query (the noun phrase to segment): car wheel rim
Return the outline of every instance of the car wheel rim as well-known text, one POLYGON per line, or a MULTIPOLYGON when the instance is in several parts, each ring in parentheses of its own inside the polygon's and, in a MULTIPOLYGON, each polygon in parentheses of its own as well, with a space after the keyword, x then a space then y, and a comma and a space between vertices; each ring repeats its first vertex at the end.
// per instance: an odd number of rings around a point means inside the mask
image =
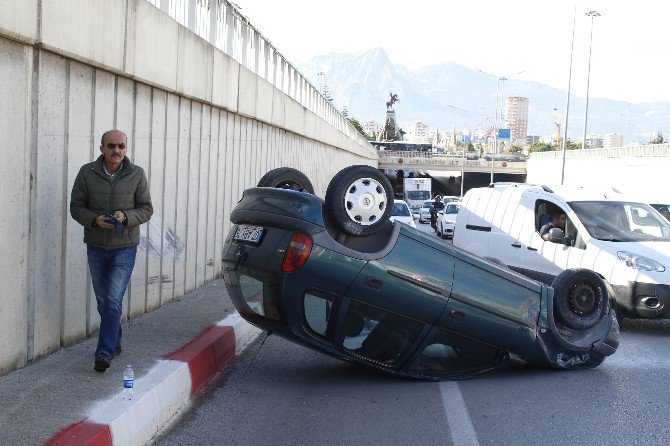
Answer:
POLYGON ((350 219, 364 226, 372 225, 380 220, 386 209, 386 195, 383 186, 373 178, 362 178, 357 180, 348 187, 344 197, 344 203, 347 214, 350 219))
POLYGON ((586 284, 577 284, 572 288, 568 297, 568 306, 571 312, 581 317, 588 316, 595 311, 599 300, 597 294, 593 288, 586 284))
POLYGON ((296 191, 302 191, 304 190, 302 186, 300 184, 293 181, 288 180, 279 183, 274 186, 275 188, 288 189, 296 191))

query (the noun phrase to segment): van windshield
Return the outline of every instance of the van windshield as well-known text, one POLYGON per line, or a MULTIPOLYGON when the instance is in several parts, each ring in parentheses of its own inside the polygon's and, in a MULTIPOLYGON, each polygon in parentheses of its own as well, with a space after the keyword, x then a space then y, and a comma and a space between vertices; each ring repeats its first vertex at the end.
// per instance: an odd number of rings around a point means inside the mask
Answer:
POLYGON ((411 200, 423 200, 430 199, 430 191, 424 190, 415 190, 413 191, 408 191, 407 194, 407 198, 411 200))
POLYGON ((584 201, 580 202, 570 202, 569 204, 592 237, 601 240, 620 242, 656 241, 670 241, 670 223, 659 217, 657 213, 647 204, 628 202, 602 201, 584 201))

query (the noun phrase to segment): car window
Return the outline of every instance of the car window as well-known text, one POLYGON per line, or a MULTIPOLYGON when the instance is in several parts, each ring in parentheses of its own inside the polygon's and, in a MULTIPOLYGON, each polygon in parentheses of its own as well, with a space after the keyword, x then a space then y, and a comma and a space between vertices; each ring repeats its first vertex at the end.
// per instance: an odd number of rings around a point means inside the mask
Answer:
POLYGON ((303 303, 304 318, 308 328, 313 332, 322 337, 326 337, 328 323, 333 302, 333 297, 317 291, 311 291, 304 294, 303 303))
MULTIPOLYGON (((557 211, 568 216, 566 210, 551 202, 543 200, 537 200, 535 207, 535 213, 536 231, 540 231, 543 226, 551 222, 551 216, 552 212, 557 211)), ((563 230, 566 237, 570 237, 571 241, 571 245, 585 250, 585 245, 573 221, 568 217, 566 217, 566 224, 564 228, 559 228, 563 230)))
POLYGON ((403 203, 396 203, 398 202, 394 203, 392 211, 391 216, 410 216, 410 213, 408 207, 403 203))
POLYGON ((473 373, 494 367, 499 361, 501 351, 497 348, 446 330, 438 330, 434 336, 418 357, 411 364, 408 371, 420 374, 440 375, 446 378, 452 375, 461 375, 469 371, 473 373))
POLYGON ((240 268, 238 274, 228 274, 224 275, 228 291, 244 301, 250 310, 259 315, 270 319, 279 320, 280 317, 278 305, 278 297, 275 291, 277 288, 274 277, 268 273, 256 271, 250 271, 244 268, 240 268))
POLYGON ((422 200, 429 199, 430 197, 430 192, 425 190, 417 190, 413 191, 408 191, 407 194, 407 198, 411 200, 422 200))
POLYGON ((345 320, 343 347, 353 353, 375 361, 391 364, 398 361, 412 344, 422 327, 422 323, 389 312, 357 301, 351 301, 345 320))
POLYGON ((446 206, 445 211, 446 214, 457 214, 459 210, 460 206, 455 204, 451 204, 451 203, 446 206))
POLYGON ((670 224, 655 213, 649 205, 641 203, 606 201, 583 201, 579 202, 571 202, 570 205, 578 216, 591 236, 597 239, 618 242, 651 241, 670 241, 670 224))

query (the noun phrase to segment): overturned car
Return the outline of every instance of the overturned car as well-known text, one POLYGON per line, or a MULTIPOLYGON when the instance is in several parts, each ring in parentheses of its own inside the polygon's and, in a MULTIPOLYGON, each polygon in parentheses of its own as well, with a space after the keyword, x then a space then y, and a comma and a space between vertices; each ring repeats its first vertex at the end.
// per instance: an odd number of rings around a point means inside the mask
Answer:
POLYGON ((237 310, 247 321, 263 329, 341 359, 396 374, 423 379, 459 379, 505 366, 512 359, 552 368, 575 369, 595 367, 618 348, 618 322, 610 308, 607 287, 599 276, 587 270, 568 270, 558 276, 550 288, 482 257, 478 257, 401 223, 388 221, 394 199, 391 184, 383 173, 369 166, 351 166, 340 171, 330 182, 324 200, 314 195, 309 178, 293 168, 280 168, 269 172, 259 181, 259 187, 247 189, 231 214, 232 228, 225 242, 223 254, 225 284, 237 310))

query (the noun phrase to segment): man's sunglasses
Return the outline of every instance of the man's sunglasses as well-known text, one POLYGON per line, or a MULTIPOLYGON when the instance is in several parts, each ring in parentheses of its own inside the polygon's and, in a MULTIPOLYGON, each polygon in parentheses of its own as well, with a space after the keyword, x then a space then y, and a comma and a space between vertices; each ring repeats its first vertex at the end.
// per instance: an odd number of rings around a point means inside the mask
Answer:
POLYGON ((106 146, 109 150, 116 148, 118 145, 118 147, 120 150, 124 150, 126 148, 126 144, 122 143, 117 144, 111 143, 107 143, 106 146))

